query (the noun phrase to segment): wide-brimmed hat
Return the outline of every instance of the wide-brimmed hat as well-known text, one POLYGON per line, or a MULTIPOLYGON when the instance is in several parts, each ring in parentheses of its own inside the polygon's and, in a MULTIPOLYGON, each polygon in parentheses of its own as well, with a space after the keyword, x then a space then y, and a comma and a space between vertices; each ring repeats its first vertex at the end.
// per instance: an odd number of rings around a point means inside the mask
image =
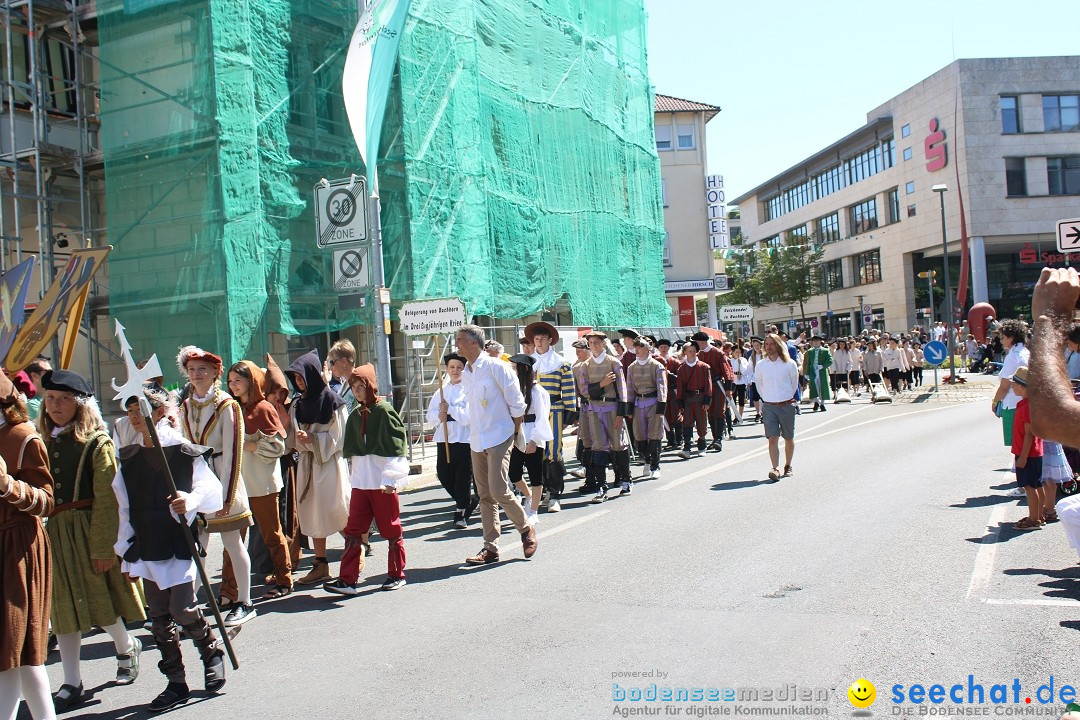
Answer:
POLYGON ((710 340, 710 336, 702 331, 698 331, 691 335, 690 339, 694 341, 704 341, 708 342, 710 340))
POLYGON ((594 337, 604 340, 608 339, 608 335, 601 331, 595 330, 591 330, 583 335, 583 338, 587 340, 594 337))
POLYGON ((639 333, 638 333, 632 329, 624 328, 617 331, 619 335, 625 337, 632 339, 636 339, 639 337, 639 333))
POLYGON ((545 332, 551 339, 551 344, 557 344, 560 336, 556 328, 548 322, 538 321, 525 326, 524 335, 531 342, 534 336, 538 331, 545 332))
POLYGON ((1017 368, 1012 377, 1012 381, 1022 386, 1027 387, 1029 383, 1029 368, 1026 366, 1022 366, 1017 368))

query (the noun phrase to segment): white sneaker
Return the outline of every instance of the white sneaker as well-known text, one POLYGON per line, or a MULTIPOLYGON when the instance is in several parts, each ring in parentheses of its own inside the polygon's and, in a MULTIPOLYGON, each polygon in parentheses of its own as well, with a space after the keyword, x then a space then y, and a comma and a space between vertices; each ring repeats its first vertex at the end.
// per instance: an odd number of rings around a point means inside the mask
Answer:
POLYGON ((661 479, 661 472, 659 467, 651 470, 650 477, 653 479, 661 479))
POLYGON ((536 512, 526 513, 525 519, 528 526, 537 526, 539 522, 538 516, 536 512))
POLYGON ((558 499, 553 499, 549 501, 547 508, 547 512, 552 513, 556 513, 561 511, 561 507, 560 503, 558 499))
POLYGON ((627 495, 631 494, 632 490, 632 483, 624 481, 620 485, 621 495, 627 495))
POLYGON ((1024 489, 1018 487, 1010 490, 1008 494, 1009 497, 1025 497, 1026 493, 1024 489))

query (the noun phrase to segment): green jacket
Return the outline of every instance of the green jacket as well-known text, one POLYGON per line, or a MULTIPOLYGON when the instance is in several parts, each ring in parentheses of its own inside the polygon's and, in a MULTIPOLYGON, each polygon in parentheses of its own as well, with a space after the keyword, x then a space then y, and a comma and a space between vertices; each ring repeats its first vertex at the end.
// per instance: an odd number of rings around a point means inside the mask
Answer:
POLYGON ((384 457, 403 457, 406 453, 406 432, 401 418, 391 405, 382 399, 370 408, 358 405, 350 414, 344 432, 343 457, 370 455, 376 455, 384 457))

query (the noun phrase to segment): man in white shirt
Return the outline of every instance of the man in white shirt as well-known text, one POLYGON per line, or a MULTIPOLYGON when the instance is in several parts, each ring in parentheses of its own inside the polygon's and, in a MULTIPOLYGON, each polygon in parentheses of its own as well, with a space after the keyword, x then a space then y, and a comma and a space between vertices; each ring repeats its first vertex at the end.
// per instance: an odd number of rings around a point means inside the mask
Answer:
POLYGON ((526 410, 526 402, 514 371, 510 366, 484 352, 485 340, 483 330, 474 325, 464 325, 456 334, 457 351, 468 360, 461 379, 468 399, 470 440, 474 482, 479 496, 485 546, 478 554, 466 559, 467 564, 480 565, 499 561, 498 539, 500 535, 499 505, 521 534, 524 557, 531 558, 537 549, 536 531, 526 521, 524 509, 511 490, 508 475, 510 455, 514 439, 526 410))
MULTIPOLYGON (((1028 327, 1024 320, 1008 319, 1000 323, 1001 342, 1006 352, 999 376, 999 385, 992 402, 992 411, 1002 419, 1003 437, 1005 446, 1012 446, 1012 429, 1015 412, 1020 399, 1012 390, 1012 378, 1018 367, 1030 365, 1030 354, 1026 346, 1028 327)), ((1023 493, 1022 488, 1015 488, 1008 494, 1018 497, 1023 493)))
POLYGON ((794 450, 794 432, 796 409, 796 395, 799 389, 799 371, 795 361, 790 358, 786 343, 776 334, 766 335, 764 343, 765 357, 758 361, 755 368, 753 381, 762 403, 763 422, 769 445, 769 451, 772 467, 768 476, 770 482, 777 482, 781 477, 788 478, 793 477, 792 462, 794 450), (785 463, 783 474, 779 470, 779 437, 784 437, 785 463))

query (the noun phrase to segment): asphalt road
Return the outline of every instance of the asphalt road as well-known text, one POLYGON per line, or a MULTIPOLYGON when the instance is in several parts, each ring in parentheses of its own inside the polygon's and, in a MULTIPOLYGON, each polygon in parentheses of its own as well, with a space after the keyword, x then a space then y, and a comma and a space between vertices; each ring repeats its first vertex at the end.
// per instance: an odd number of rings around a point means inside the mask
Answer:
MULTIPOLYGON (((542 516, 537 555, 527 562, 508 523, 500 564, 469 570, 461 561, 481 547, 479 522, 465 532, 450 528, 451 506, 440 487, 404 495, 408 586, 393 593, 380 592, 386 549, 376 541, 360 597, 344 599, 315 589, 263 604, 236 640, 242 665, 218 697, 201 694, 171 714, 176 718, 215 717, 398 718, 605 718, 634 707, 687 716, 756 709, 794 718, 787 701, 753 700, 748 688, 809 690, 825 701, 793 703, 815 714, 850 716, 846 687, 862 676, 878 686, 873 714, 883 716, 927 706, 893 706, 893 685, 974 683, 1023 683, 1018 709, 1047 709, 1022 702, 1054 674, 1056 685, 1080 683, 1075 667, 1080 626, 1080 569, 1059 525, 1024 534, 1008 527, 1026 511, 1005 494, 1011 483, 1010 457, 987 401, 921 402, 873 406, 862 400, 797 419, 796 478, 765 485, 768 463, 760 425, 741 426, 722 452, 686 462, 666 454, 662 479, 638 483, 633 494, 595 507, 573 492, 559 515, 542 516), (655 684, 660 688, 736 688, 736 702, 617 702, 618 693, 655 684)), ((146 717, 141 707, 164 687, 149 633, 138 629, 147 648, 139 681, 127 688, 112 687, 115 664, 106 635, 93 635, 84 644, 84 678, 94 700, 65 717, 110 718, 146 717)), ((201 671, 190 643, 184 643, 190 683, 201 688, 201 671)), ((48 669, 55 688, 60 684, 59 658, 53 654, 48 669)))

